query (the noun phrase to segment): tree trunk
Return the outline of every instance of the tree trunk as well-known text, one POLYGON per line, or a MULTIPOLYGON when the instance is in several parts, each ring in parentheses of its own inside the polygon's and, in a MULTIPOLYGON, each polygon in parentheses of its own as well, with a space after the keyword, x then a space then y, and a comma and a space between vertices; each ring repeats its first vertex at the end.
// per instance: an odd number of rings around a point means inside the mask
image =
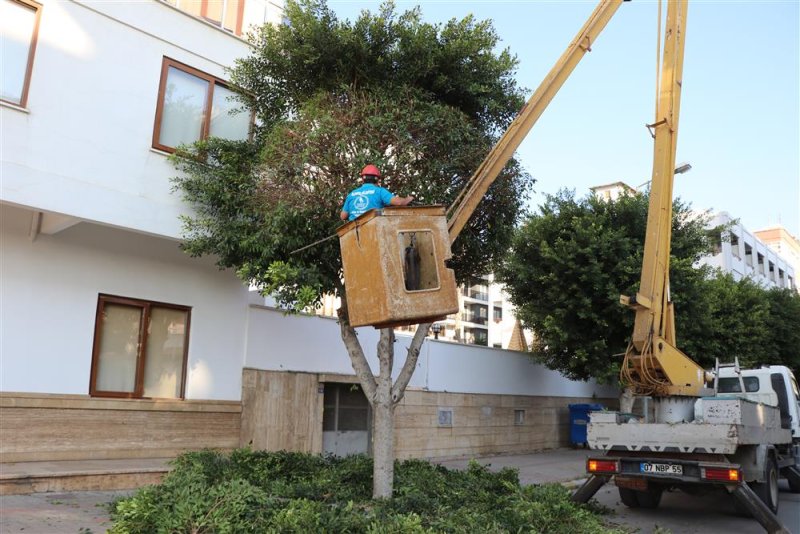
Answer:
POLYGON ((347 312, 346 297, 342 294, 342 305, 338 311, 341 336, 364 392, 372 408, 373 416, 372 427, 373 479, 373 499, 391 498, 393 491, 394 465, 394 409, 401 400, 415 369, 421 347, 431 323, 419 324, 408 350, 405 362, 394 384, 391 377, 394 360, 394 347, 395 337, 392 329, 381 329, 377 352, 379 367, 378 377, 374 376, 359 341, 354 328, 350 326, 347 312))

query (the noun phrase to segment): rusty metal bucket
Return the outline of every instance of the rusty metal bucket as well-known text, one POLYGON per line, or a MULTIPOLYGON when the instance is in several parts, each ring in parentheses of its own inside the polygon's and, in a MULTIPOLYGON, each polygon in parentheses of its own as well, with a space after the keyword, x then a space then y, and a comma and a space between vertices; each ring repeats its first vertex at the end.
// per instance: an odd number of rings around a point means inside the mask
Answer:
POLYGON ((444 206, 415 206, 411 207, 387 207, 381 210, 372 210, 339 228, 338 233, 340 244, 350 325, 355 326, 371 325, 377 328, 401 326, 438 320, 458 311, 458 296, 453 270, 446 267, 445 261, 452 256, 444 206))

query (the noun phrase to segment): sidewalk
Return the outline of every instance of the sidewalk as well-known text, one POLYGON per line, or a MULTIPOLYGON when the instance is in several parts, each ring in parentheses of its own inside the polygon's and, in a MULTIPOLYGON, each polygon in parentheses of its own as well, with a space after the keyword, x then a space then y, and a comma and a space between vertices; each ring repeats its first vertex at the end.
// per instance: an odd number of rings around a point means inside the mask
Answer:
MULTIPOLYGON (((585 469, 586 460, 592 452, 597 453, 588 449, 557 449, 534 453, 518 455, 488 456, 476 459, 481 465, 491 465, 490 470, 499 470, 506 467, 519 469, 520 482, 524 485, 561 482, 563 483, 586 478, 585 469)), ((469 459, 460 459, 435 462, 451 469, 463 469, 469 464, 469 459)))
MULTIPOLYGON (((39 493, 27 495, 9 495, 0 497, 0 533, 5 534, 17 533, 32 534, 99 534, 105 532, 110 526, 107 504, 119 496, 128 495, 133 491, 84 491, 72 492, 39 493)), ((590 451, 582 450, 559 449, 530 454, 484 457, 476 460, 485 465, 490 465, 492 470, 499 470, 505 467, 519 468, 520 481, 524 484, 570 481, 584 477, 585 460, 590 451)), ((469 459, 438 461, 438 463, 451 469, 461 469, 467 466, 469 459)))

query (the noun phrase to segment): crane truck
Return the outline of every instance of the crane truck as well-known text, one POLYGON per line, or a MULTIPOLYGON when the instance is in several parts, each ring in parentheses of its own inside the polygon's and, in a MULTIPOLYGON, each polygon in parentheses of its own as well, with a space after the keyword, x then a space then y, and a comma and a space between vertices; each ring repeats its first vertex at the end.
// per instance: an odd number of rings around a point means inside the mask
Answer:
MULTIPOLYGON (((768 532, 786 532, 775 514, 778 506, 778 477, 786 477, 792 492, 800 492, 800 391, 791 370, 778 365, 743 371, 737 363, 717 365, 713 373, 705 370, 677 348, 673 305, 670 297, 669 270, 673 189, 688 0, 668 0, 660 69, 656 118, 648 127, 654 140, 654 157, 640 286, 636 295, 620 297, 620 302, 636 311, 634 331, 622 365, 621 380, 644 406, 639 415, 611 411, 591 413, 587 430, 589 447, 605 454, 591 457, 587 462, 588 480, 573 496, 573 500, 586 503, 604 483, 614 478, 624 504, 633 507, 657 507, 663 491, 677 488, 692 492, 721 487, 734 495, 768 532)), ((621 4, 623 0, 602 0, 575 38, 503 136, 481 164, 458 199, 448 211, 450 238, 454 241, 486 191, 546 107, 621 4)))
POLYGON ((742 370, 736 360, 731 364, 718 364, 713 372, 708 372, 677 348, 673 305, 670 298, 669 271, 673 183, 682 79, 684 45, 688 0, 669 0, 661 63, 656 122, 650 126, 654 139, 654 160, 640 284, 637 295, 620 297, 620 302, 636 312, 633 333, 619 374, 622 381, 644 405, 639 417, 619 412, 592 412, 586 429, 589 448, 606 453, 587 459, 588 481, 572 495, 574 500, 585 502, 607 481, 613 477, 623 503, 630 507, 657 507, 664 490, 677 488, 692 492, 724 487, 770 532, 786 532, 775 514, 778 508, 778 478, 787 477, 791 490, 800 493, 800 393, 791 369, 779 366, 742 370))

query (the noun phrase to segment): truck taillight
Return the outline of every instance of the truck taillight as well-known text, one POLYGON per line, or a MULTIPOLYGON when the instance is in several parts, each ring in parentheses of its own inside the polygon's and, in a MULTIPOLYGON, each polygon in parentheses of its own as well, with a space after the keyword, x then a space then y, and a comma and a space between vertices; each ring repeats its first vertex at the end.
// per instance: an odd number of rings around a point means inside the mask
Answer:
POLYGON ((591 473, 616 473, 619 471, 618 466, 618 462, 614 460, 589 459, 587 462, 587 471, 591 473))
POLYGON ((737 482, 741 482, 741 474, 739 470, 740 469, 723 467, 706 467, 704 470, 703 479, 714 481, 737 482))

